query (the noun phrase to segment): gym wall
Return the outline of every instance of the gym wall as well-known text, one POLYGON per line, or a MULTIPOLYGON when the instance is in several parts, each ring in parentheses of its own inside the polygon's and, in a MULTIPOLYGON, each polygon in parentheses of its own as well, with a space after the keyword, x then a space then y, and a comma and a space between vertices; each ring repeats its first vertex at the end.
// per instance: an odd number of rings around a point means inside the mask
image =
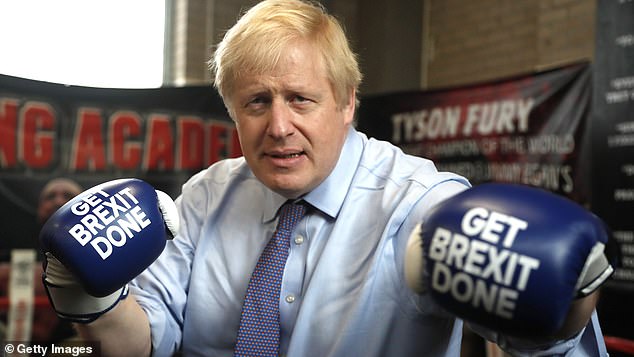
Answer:
MULTIPOLYGON (((543 70, 581 61, 591 60, 594 53, 596 0, 396 0, 323 0, 323 4, 341 20, 360 59, 365 78, 361 88, 361 94, 377 94, 397 91, 445 87, 480 82, 543 70)), ((167 0, 169 26, 166 38, 166 85, 196 85, 211 82, 207 64, 213 46, 244 9, 258 0, 167 0)))
POLYGON ((449 0, 426 0, 424 5, 426 28, 424 38, 423 65, 425 76, 421 87, 432 88, 468 84, 543 70, 581 61, 592 60, 595 46, 595 22, 596 0, 487 0, 471 1, 449 0))

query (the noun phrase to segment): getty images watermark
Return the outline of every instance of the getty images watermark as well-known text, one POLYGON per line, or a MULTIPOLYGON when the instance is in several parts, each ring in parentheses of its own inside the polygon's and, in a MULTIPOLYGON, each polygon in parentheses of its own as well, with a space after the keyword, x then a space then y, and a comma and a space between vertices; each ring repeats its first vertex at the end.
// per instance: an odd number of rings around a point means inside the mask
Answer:
POLYGON ((16 341, 16 342, 7 341, 3 345, 3 356, 9 357, 26 356, 41 356, 46 357, 53 356, 57 356, 61 357, 66 356, 71 356, 75 357, 82 356, 98 357, 101 356, 100 345, 98 342, 83 341, 79 342, 65 342, 61 344, 29 343, 16 341))

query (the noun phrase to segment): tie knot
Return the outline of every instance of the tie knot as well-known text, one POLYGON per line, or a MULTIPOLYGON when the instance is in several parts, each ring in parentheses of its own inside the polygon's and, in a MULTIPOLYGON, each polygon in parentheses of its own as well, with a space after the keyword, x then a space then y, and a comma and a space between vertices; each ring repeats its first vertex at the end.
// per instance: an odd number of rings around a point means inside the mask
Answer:
POLYGON ((300 203, 296 203, 286 202, 280 209, 280 213, 278 225, 278 229, 281 229, 289 231, 293 230, 295 226, 303 217, 306 211, 306 206, 300 203))

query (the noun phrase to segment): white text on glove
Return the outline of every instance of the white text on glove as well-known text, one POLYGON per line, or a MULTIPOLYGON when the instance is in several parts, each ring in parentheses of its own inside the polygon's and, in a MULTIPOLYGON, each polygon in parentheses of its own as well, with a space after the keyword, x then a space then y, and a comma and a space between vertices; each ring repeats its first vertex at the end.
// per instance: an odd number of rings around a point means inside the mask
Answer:
POLYGON ((113 246, 120 247, 126 244, 126 241, 151 223, 144 211, 138 205, 139 201, 134 197, 129 188, 124 188, 112 196, 103 191, 97 191, 92 195, 86 197, 72 206, 71 211, 76 215, 84 217, 70 229, 69 233, 84 247, 89 241, 91 245, 104 261, 112 254, 113 246))
POLYGON ((432 275, 432 288, 441 293, 449 293, 458 301, 472 304, 476 308, 482 307, 487 311, 504 318, 512 318, 519 292, 525 289, 531 274, 540 264, 540 260, 504 248, 510 248, 519 232, 527 228, 527 222, 514 217, 477 207, 470 209, 462 218, 461 233, 456 233, 441 227, 435 229, 430 245, 428 256, 434 263, 432 275), (501 242, 503 247, 496 245, 501 242))

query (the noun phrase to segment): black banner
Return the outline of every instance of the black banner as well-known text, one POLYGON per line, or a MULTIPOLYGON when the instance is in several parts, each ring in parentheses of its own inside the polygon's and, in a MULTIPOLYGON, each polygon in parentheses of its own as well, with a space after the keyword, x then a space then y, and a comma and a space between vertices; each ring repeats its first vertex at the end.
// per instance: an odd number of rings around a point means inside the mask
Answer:
POLYGON ((441 170, 456 172, 465 176, 475 184, 493 181, 525 184, 542 188, 564 195, 584 204, 589 200, 588 152, 584 146, 590 109, 590 66, 585 63, 546 72, 492 83, 433 91, 410 92, 364 98, 359 113, 359 127, 371 136, 391 141, 408 153, 432 159, 441 170))
POLYGON ((604 216, 620 246, 621 258, 621 266, 616 271, 611 283, 617 287, 634 291, 634 209, 634 1, 610 0, 601 2, 597 9, 597 42, 594 66, 593 120, 592 121, 594 174, 601 178, 594 183, 592 206, 600 215, 604 216))
MULTIPOLYGON (((605 0, 597 3, 596 46, 593 73, 593 110, 591 123, 593 151, 593 174, 594 178, 592 202, 593 210, 603 217, 612 229, 620 262, 603 292, 599 306, 599 310, 605 335, 629 339, 630 350, 634 343, 634 330, 631 325, 634 320, 634 306, 632 302, 634 291, 634 96, 634 0, 605 0)), ((607 343, 618 356, 619 346, 625 343, 606 338, 607 343)))
POLYGON ((0 245, 0 249, 33 248, 38 229, 35 223, 35 211, 40 190, 49 179, 56 177, 70 177, 86 188, 115 178, 132 177, 143 179, 174 197, 178 195, 182 183, 194 173, 221 159, 241 155, 237 133, 225 110, 223 103, 211 86, 150 89, 108 89, 67 86, 0 75, 0 223, 5 229, 0 245))

